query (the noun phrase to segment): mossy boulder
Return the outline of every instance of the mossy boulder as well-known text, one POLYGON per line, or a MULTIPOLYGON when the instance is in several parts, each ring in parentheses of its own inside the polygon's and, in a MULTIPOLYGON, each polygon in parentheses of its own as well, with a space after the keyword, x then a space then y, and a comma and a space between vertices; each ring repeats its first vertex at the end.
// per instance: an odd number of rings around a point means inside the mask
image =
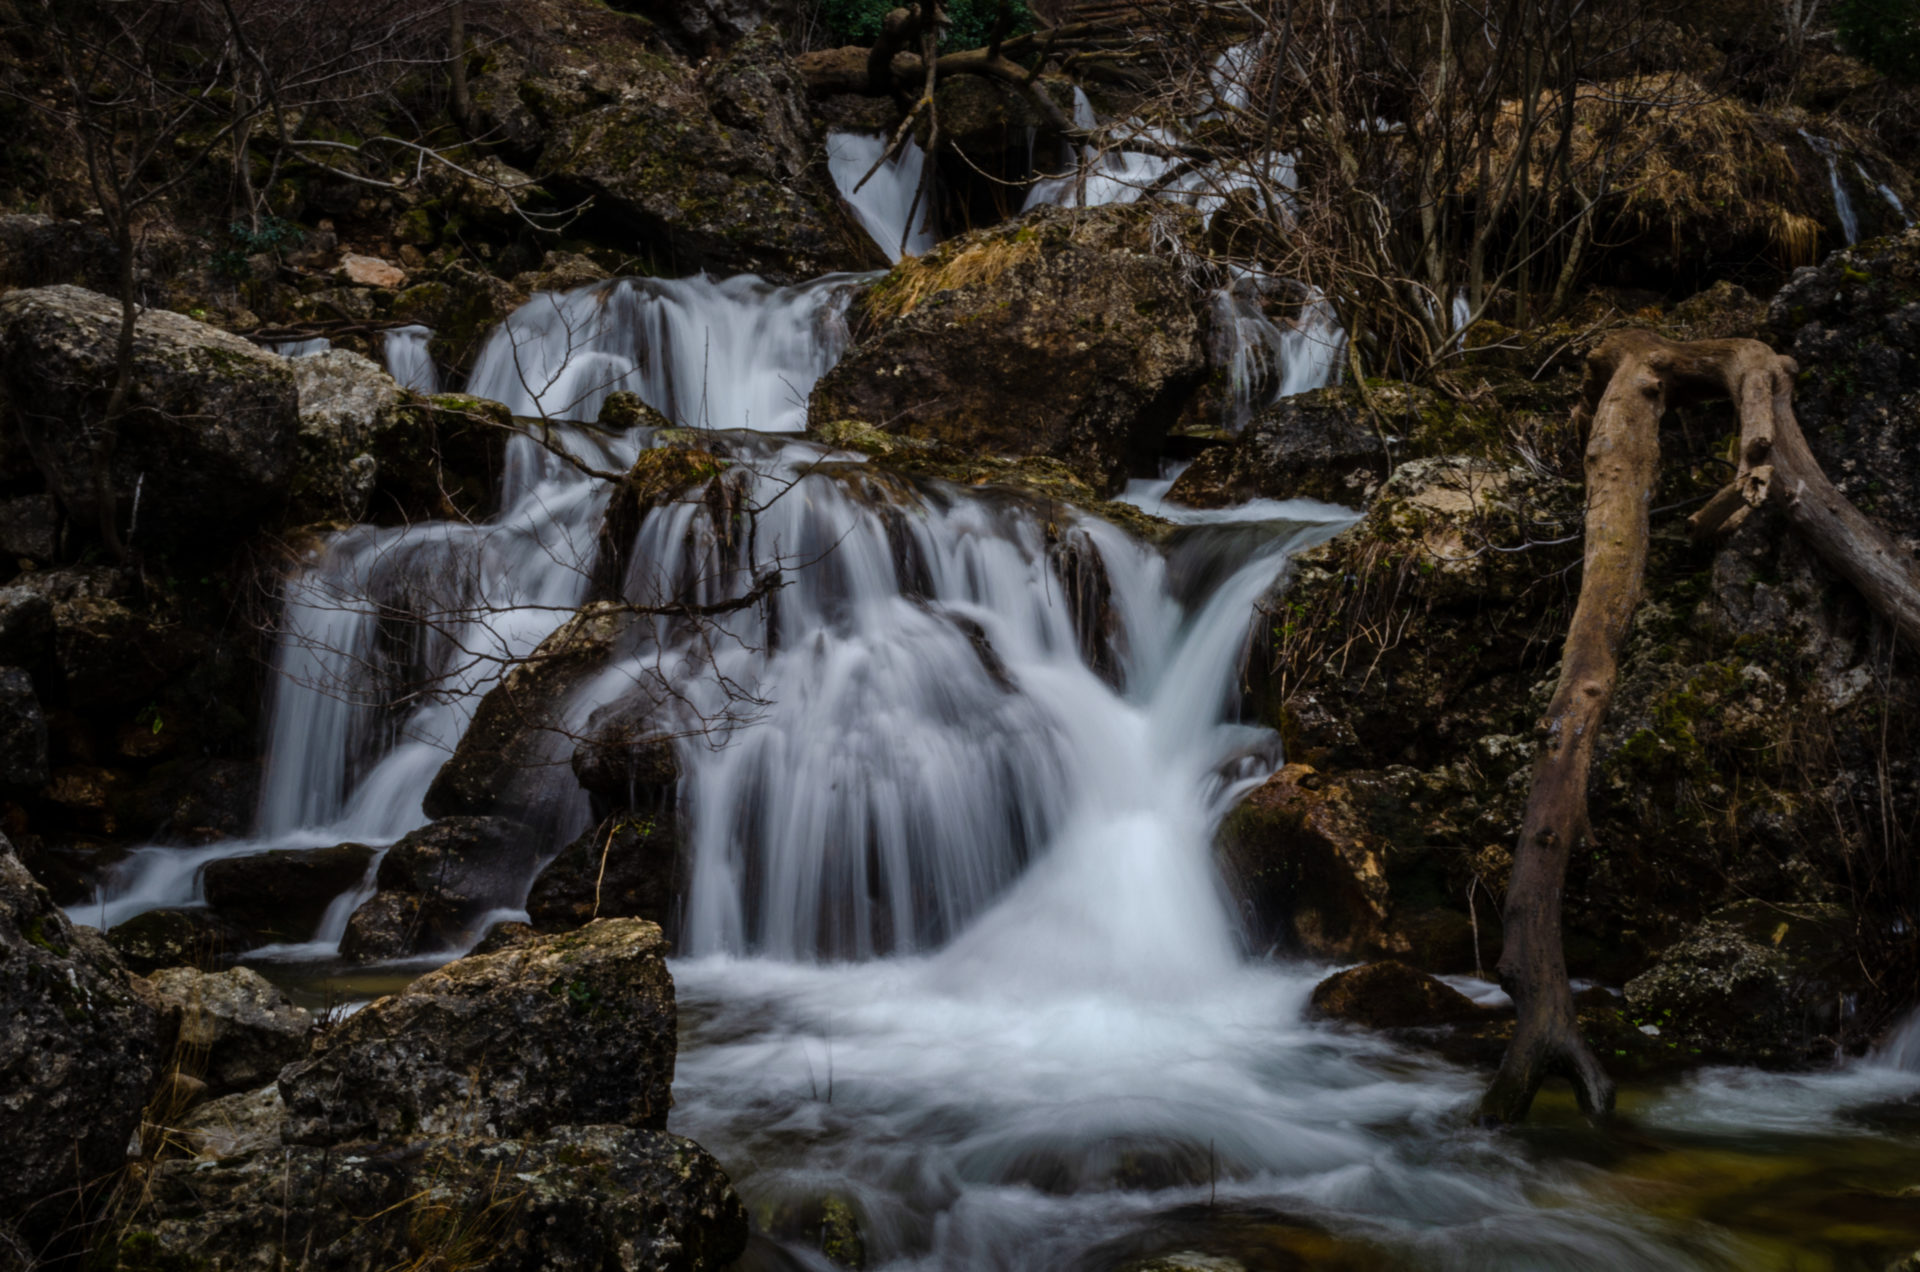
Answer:
POLYGON ((670 807, 663 811, 622 813, 612 816, 579 837, 542 869, 527 898, 526 908, 535 928, 546 933, 575 929, 599 917, 644 919, 666 926, 671 920, 688 878, 684 843, 670 807))
POLYGON ((660 1130, 667 1118, 676 1039, 673 987, 664 959, 666 944, 657 925, 633 919, 602 919, 575 931, 460 960, 417 980, 401 993, 380 999, 320 1037, 310 1058, 283 1071, 278 1082, 289 1113, 287 1143, 320 1145, 416 1135, 540 1135, 566 1125, 601 1124, 660 1130))
POLYGON ((1842 906, 1784 905, 1743 901, 1716 911, 1661 954, 1655 966, 1626 985, 1626 1004, 1631 1015, 1667 1040, 1715 1061, 1785 1067, 1831 1062, 1856 1024, 1852 1013, 1868 983, 1859 959, 1854 915, 1842 906))
POLYGON ((1062 462, 1102 497, 1119 490, 1130 472, 1149 469, 1186 398, 1206 376, 1201 314, 1174 260, 1152 251, 1154 219, 1183 214, 1133 206, 1077 210, 1047 209, 1018 223, 961 236, 898 266, 863 298, 863 338, 815 385, 808 407, 811 431, 869 429, 939 445, 965 458, 1043 456, 1062 462))
POLYGON ((279 508, 295 468, 298 419, 294 376, 288 362, 234 335, 169 311, 145 310, 135 326, 132 384, 125 415, 111 423, 104 418, 112 394, 121 311, 117 300, 78 287, 64 285, 15 291, 0 298, 0 397, 4 397, 7 436, 0 447, 24 446, 59 499, 88 529, 99 521, 96 493, 104 489, 113 506, 107 511, 122 538, 194 547, 203 535, 249 530, 279 508))
POLYGON ((1397 961, 1368 964, 1336 973, 1316 985, 1309 1000, 1313 1014, 1322 1018, 1343 1021, 1374 1029, 1420 1027, 1460 1023, 1481 1018, 1488 1013, 1466 996, 1432 976, 1397 961))

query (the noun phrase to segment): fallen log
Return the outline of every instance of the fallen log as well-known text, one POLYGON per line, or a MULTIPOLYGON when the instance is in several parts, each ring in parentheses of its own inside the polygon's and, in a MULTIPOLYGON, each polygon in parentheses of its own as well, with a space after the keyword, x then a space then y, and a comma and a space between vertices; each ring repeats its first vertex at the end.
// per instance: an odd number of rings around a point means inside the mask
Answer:
POLYGON ((1834 488, 1808 449, 1791 407, 1795 363, 1755 340, 1676 342, 1642 330, 1609 337, 1589 358, 1582 402, 1574 413, 1587 432, 1585 554, 1580 594, 1566 636, 1558 683, 1543 721, 1505 908, 1505 941, 1497 975, 1518 1008, 1517 1028, 1478 1109, 1483 1122, 1510 1123, 1524 1118, 1543 1079, 1554 1072, 1570 1078, 1583 1111, 1601 1117, 1613 1109, 1614 1085, 1580 1033, 1565 964, 1561 925, 1565 873, 1572 851, 1589 837, 1587 790, 1593 751, 1617 682, 1619 649, 1642 594, 1651 498, 1659 464, 1659 421, 1671 406, 1721 398, 1734 401, 1741 421, 1740 460, 1736 477, 1691 519, 1698 538, 1726 532, 1761 506, 1774 506, 1833 570, 1854 585, 1908 646, 1920 651, 1920 564, 1834 488))

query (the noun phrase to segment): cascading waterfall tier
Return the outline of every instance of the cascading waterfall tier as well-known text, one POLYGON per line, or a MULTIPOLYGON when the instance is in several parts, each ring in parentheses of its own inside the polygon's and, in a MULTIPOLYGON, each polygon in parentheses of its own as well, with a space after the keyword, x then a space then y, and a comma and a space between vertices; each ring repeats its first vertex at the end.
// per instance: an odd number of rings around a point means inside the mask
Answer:
POLYGON ((871 238, 894 262, 929 251, 939 240, 930 226, 934 199, 930 181, 923 190, 926 154, 911 138, 906 139, 899 153, 875 169, 885 151, 890 138, 875 134, 836 131, 827 136, 828 169, 841 195, 871 238))
POLYGON ((870 275, 836 274, 792 287, 778 287, 756 277, 616 280, 563 293, 541 293, 508 318, 488 338, 467 388, 471 394, 504 403, 516 415, 591 422, 609 393, 631 390, 678 426, 794 433, 805 428, 807 394, 814 382, 837 361, 849 338, 844 316, 854 291, 870 275))

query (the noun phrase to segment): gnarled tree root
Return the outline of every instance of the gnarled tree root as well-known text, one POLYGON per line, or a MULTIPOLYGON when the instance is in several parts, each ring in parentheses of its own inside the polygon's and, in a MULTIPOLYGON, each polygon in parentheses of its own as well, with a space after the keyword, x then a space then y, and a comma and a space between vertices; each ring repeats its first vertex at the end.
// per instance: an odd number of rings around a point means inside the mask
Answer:
POLYGON ((1561 928, 1562 891, 1570 853, 1588 834, 1587 786, 1592 753, 1616 684, 1618 651, 1642 592, 1661 417, 1671 405, 1725 397, 1737 404, 1741 422, 1741 460, 1736 478, 1693 517, 1692 530, 1701 537, 1729 529, 1758 507, 1772 503, 1833 570, 1852 583, 1909 646, 1920 650, 1920 564, 1836 491, 1808 450, 1790 406, 1795 363, 1754 340, 1715 340, 1679 343, 1642 330, 1613 335, 1589 357, 1584 400, 1575 417, 1588 425, 1584 574, 1553 699, 1544 718, 1505 908, 1505 942, 1497 974, 1519 1010, 1516 1032, 1478 1110, 1485 1121, 1512 1122, 1524 1117, 1544 1077, 1556 1071, 1572 1079, 1582 1109, 1600 1116, 1612 1110, 1614 1087, 1579 1031, 1565 964, 1561 928))

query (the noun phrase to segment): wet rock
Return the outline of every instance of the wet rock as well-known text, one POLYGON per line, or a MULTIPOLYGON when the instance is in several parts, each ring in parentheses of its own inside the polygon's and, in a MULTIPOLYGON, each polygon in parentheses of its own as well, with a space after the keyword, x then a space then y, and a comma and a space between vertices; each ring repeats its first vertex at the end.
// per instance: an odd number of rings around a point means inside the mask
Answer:
MULTIPOLYGON (((134 386, 129 413, 117 425, 108 479, 122 536, 192 544, 198 535, 247 528, 276 510, 293 470, 298 404, 289 363, 239 338, 176 313, 148 309, 136 326, 134 386), (131 513, 136 486, 140 497, 138 522, 131 513)), ((27 444, 52 489, 69 509, 93 509, 95 502, 94 448, 89 440, 98 430, 110 390, 120 312, 117 301, 70 285, 15 291, 0 299, 0 385, 27 444)), ((90 528, 98 517, 88 512, 75 520, 90 528)))
POLYGON ((339 953, 344 962, 357 964, 382 962, 405 958, 418 952, 420 939, 422 898, 416 894, 384 892, 377 894, 360 905, 350 917, 342 938, 339 953))
POLYGON ((588 719, 585 734, 572 753, 571 768, 580 786, 617 809, 658 809, 670 801, 680 775, 673 741, 656 726, 656 709, 651 696, 645 693, 601 706, 588 719))
MULTIPOLYGON (((604 105, 593 105, 556 123, 540 162, 550 186, 596 198, 596 217, 650 240, 681 269, 706 268, 754 272, 779 281, 794 281, 867 259, 867 246, 842 210, 815 156, 819 144, 806 109, 800 78, 777 31, 761 27, 695 73, 662 58, 634 62, 629 83, 604 105)), ((550 110, 563 109, 551 95, 542 103, 550 110)))
POLYGON ((363 882, 375 850, 362 844, 343 844, 328 848, 279 850, 212 861, 202 871, 202 886, 209 908, 260 942, 296 942, 310 939, 332 900, 363 882))
POLYGON ((1785 1066, 1829 1062, 1852 1019, 1852 1005, 1867 988, 1857 951, 1854 916, 1841 906, 1788 906, 1745 900, 1716 911, 1661 954, 1654 968, 1626 983, 1627 1010, 1637 1023, 1657 1030, 1665 1041, 1692 1049, 1705 1058, 1737 1063, 1785 1066))
POLYGON ((150 1001, 132 984, 110 947, 92 930, 74 927, 30 876, 4 837, 0 837, 0 1020, 0 1109, 6 1135, 7 1168, 0 1172, 0 1210, 28 1236, 47 1233, 71 1214, 75 1187, 93 1188, 121 1165, 160 1063, 160 1015, 150 1001))
POLYGON ((425 898, 424 916, 430 925, 446 925, 500 902, 518 889, 531 871, 537 850, 529 828, 501 817, 445 817, 406 835, 389 849, 378 867, 377 882, 382 891, 409 892, 425 898))
POLYGON ((631 812, 613 815, 566 847, 537 877, 525 906, 535 927, 544 932, 568 931, 599 917, 635 917, 668 926, 684 880, 684 846, 670 812, 649 814, 631 812))
POLYGON ((457 961, 370 1005, 320 1037, 310 1058, 283 1071, 279 1086, 289 1109, 288 1143, 338 1144, 374 1136, 491 1134, 506 1136, 540 1134, 558 1126, 593 1122, 659 1130, 667 1118, 676 1033, 672 983, 664 961, 666 943, 657 926, 638 920, 599 920, 576 932, 457 961))
POLYGON ((511 806, 530 791, 532 783, 565 775, 561 767, 570 751, 563 712, 571 691, 613 657, 632 616, 612 602, 588 605, 539 645, 533 656, 516 667, 485 695, 457 749, 436 775, 422 803, 429 816, 486 815, 511 806))
POLYGON ((1472 1021, 1488 1014, 1468 997, 1432 976, 1395 960, 1368 964, 1334 974, 1316 985, 1309 1001, 1315 1015, 1376 1029, 1432 1026, 1472 1021))
POLYGON ((113 927, 107 934, 109 944, 129 969, 142 975, 170 967, 211 967, 227 963, 248 945, 243 936, 211 911, 197 907, 152 909, 113 927))
POLYGON ((251 1090, 273 1079, 285 1065, 305 1055, 314 1025, 312 1014, 290 1002, 284 992, 249 967, 237 967, 211 974, 188 966, 159 970, 147 978, 159 996, 180 1013, 179 1040, 186 1063, 214 1096, 251 1090))
POLYGON ((30 675, 18 668, 0 667, 0 786, 36 786, 46 781, 48 776, 47 728, 30 675))
POLYGON ((163 1162, 152 1169, 141 1206, 130 1215, 110 1266, 129 1272, 161 1266, 275 1267, 306 1260, 314 1267, 379 1268, 421 1265, 465 1267, 495 1272, 537 1267, 562 1272, 717 1272, 729 1266, 747 1242, 746 1215, 720 1166, 698 1144, 658 1131, 595 1125, 561 1127, 539 1140, 481 1137, 408 1138, 346 1150, 294 1145, 163 1162))
POLYGON ((1234 442, 1205 449, 1176 481, 1166 497, 1177 503, 1200 508, 1228 507, 1257 498, 1279 499, 1306 498, 1347 506, 1363 506, 1381 486, 1390 469, 1388 439, 1350 391, 1321 390, 1286 398, 1258 412, 1234 442))
POLYGON ((863 427, 967 455, 1045 456, 1060 460, 1104 495, 1118 490, 1132 470, 1147 471, 1184 401, 1206 374, 1199 312, 1174 262, 1151 251, 1153 218, 1180 216, 1164 209, 1127 206, 1072 211, 1048 209, 1010 225, 959 237, 898 266, 865 297, 866 335, 815 387, 809 405, 810 431, 863 427))
MULTIPOLYGON (((704 502, 718 524, 728 524, 737 507, 740 488, 735 482, 718 480, 728 469, 728 461, 679 430, 661 435, 655 446, 642 451, 612 494, 598 533, 590 595, 597 600, 619 600, 628 595, 632 551, 641 523, 652 510, 670 503, 704 502)), ((630 392, 611 393, 598 416, 600 425, 625 431, 636 427, 669 428, 665 418, 630 392)))
POLYGON ((541 934, 530 924, 514 920, 508 920, 494 925, 472 950, 469 955, 481 955, 494 953, 507 948, 537 940, 541 934))
POLYGON ((1327 779, 1305 764, 1289 764, 1249 795, 1222 823, 1216 842, 1223 869, 1252 908, 1257 940, 1263 945, 1278 942, 1318 958, 1348 958, 1407 947, 1388 932, 1390 897, 1383 847, 1365 815, 1355 807, 1348 786, 1327 779))

